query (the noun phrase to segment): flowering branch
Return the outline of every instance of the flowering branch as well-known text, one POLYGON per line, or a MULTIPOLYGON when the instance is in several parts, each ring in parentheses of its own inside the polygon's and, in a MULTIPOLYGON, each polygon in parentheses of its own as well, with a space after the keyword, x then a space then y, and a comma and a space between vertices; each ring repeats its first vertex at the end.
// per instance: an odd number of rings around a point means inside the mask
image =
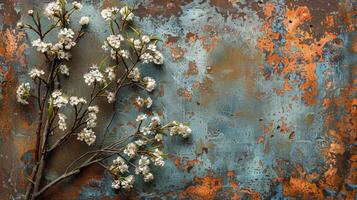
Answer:
MULTIPOLYGON (((149 93, 155 90, 157 83, 152 77, 143 77, 139 69, 141 64, 150 63, 161 65, 164 61, 164 57, 157 47, 159 39, 154 36, 145 35, 131 25, 135 16, 129 7, 125 6, 121 8, 113 7, 102 10, 101 15, 108 23, 111 33, 105 40, 102 47, 104 51, 109 52, 110 56, 105 57, 99 64, 91 66, 88 72, 83 75, 84 83, 92 88, 88 101, 85 97, 67 96, 61 88, 61 76, 70 76, 69 67, 65 64, 71 57, 70 51, 85 33, 89 25, 90 17, 83 16, 79 22, 81 27, 76 34, 70 27, 70 16, 76 11, 81 9, 82 5, 75 1, 70 5, 64 0, 58 0, 48 4, 45 9, 44 14, 52 23, 48 30, 44 31, 41 24, 41 13, 29 9, 28 14, 32 19, 33 24, 19 22, 17 26, 21 29, 27 29, 36 33, 39 38, 31 42, 32 46, 44 55, 48 66, 41 68, 35 67, 29 73, 36 87, 33 92, 30 83, 23 83, 19 85, 16 95, 17 101, 22 104, 29 104, 32 98, 37 99, 38 111, 38 124, 36 132, 35 166, 33 167, 25 198, 33 200, 38 198, 46 191, 66 178, 78 173, 84 168, 97 163, 111 172, 113 179, 112 188, 117 189, 129 189, 133 188, 136 176, 142 176, 145 182, 153 181, 154 177, 149 165, 164 167, 166 155, 163 151, 163 137, 178 135, 186 138, 191 134, 191 130, 186 123, 181 123, 174 121, 164 124, 158 115, 154 114, 148 122, 146 114, 139 114, 136 119, 138 125, 134 133, 122 139, 103 147, 104 141, 116 114, 116 102, 120 91, 123 87, 131 85, 144 89, 149 93), (63 145, 73 136, 77 136, 77 140, 84 142, 89 146, 93 145, 96 141, 96 135, 93 129, 97 126, 97 115, 100 111, 99 106, 92 104, 104 96, 108 103, 113 105, 112 117, 106 127, 103 140, 96 150, 87 152, 73 160, 62 174, 47 184, 43 185, 43 178, 46 162, 54 150, 63 145), (46 36, 53 31, 57 31, 57 41, 52 44, 46 36), (50 136, 62 132, 61 136, 53 142, 49 142, 50 136), (72 125, 68 127, 68 119, 73 119, 72 125), (73 117, 68 117, 69 113, 73 113, 73 117)), ((135 101, 134 105, 142 110, 150 109, 153 102, 150 97, 144 98, 138 96, 135 101)))

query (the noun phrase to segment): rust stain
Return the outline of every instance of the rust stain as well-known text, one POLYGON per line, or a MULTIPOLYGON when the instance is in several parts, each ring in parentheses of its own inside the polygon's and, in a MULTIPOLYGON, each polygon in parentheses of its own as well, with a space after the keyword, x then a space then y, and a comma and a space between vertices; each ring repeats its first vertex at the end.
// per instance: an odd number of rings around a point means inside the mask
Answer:
POLYGON ((189 198, 193 200, 212 200, 216 199, 216 196, 219 191, 222 190, 222 186, 223 182, 221 178, 216 178, 209 176, 202 177, 204 178, 195 177, 193 181, 193 185, 192 185, 188 187, 183 191, 179 193, 179 197, 180 199, 189 198))
POLYGON ((188 67, 189 68, 185 71, 184 76, 187 78, 194 75, 198 75, 198 69, 197 65, 195 61, 189 61, 188 67))
POLYGON ((186 50, 180 47, 175 47, 171 48, 171 55, 173 59, 173 60, 177 60, 183 57, 185 53, 186 50))
POLYGON ((177 94, 182 97, 187 101, 192 101, 193 93, 190 91, 189 91, 187 87, 183 87, 185 88, 180 88, 177 90, 177 94))
POLYGON ((303 195, 302 198, 305 199, 313 198, 316 199, 324 199, 322 191, 319 188, 315 183, 311 183, 306 180, 297 178, 290 178, 283 186, 283 194, 286 196, 290 196, 295 197, 293 196, 303 195))
POLYGON ((0 56, 3 56, 6 60, 7 63, 18 60, 22 66, 26 66, 26 61, 24 53, 25 49, 29 46, 23 42, 26 35, 24 32, 17 32, 13 29, 6 29, 2 31, 0 31, 0 56))
POLYGON ((192 2, 192 0, 172 0, 168 1, 164 0, 151 0, 149 5, 147 5, 143 2, 138 5, 136 14, 141 17, 144 17, 149 15, 156 16, 162 16, 168 18, 172 16, 177 16, 181 14, 182 13, 182 9, 181 7, 188 4, 192 2))

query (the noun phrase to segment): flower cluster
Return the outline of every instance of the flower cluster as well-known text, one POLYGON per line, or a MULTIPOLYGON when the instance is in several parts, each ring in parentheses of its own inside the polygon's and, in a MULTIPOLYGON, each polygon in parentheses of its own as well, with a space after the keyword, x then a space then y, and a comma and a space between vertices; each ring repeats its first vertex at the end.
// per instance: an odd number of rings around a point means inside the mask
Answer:
POLYGON ((136 49, 142 52, 141 56, 140 57, 143 63, 150 63, 152 62, 159 65, 163 64, 164 60, 163 54, 159 51, 158 52, 156 44, 155 42, 151 42, 152 40, 149 36, 145 35, 141 36, 141 39, 135 39, 131 38, 130 40, 134 47, 136 49))
POLYGON ((191 133, 192 131, 190 127, 181 123, 174 121, 172 122, 173 126, 172 126, 169 131, 171 136, 175 135, 179 135, 183 137, 184 138, 188 137, 191 133))
POLYGON ((150 172, 150 168, 149 167, 150 161, 148 157, 143 155, 142 155, 138 162, 138 166, 135 170, 136 174, 140 174, 143 175, 144 179, 145 182, 149 182, 153 180, 154 178, 153 174, 150 172))
POLYGON ((148 92, 152 92, 156 87, 156 82, 153 78, 149 77, 145 77, 144 76, 143 81, 145 88, 148 92))
POLYGON ((139 108, 142 108, 145 104, 146 106, 146 108, 150 108, 151 107, 153 102, 151 98, 149 97, 148 97, 145 99, 143 99, 143 98, 139 96, 135 99, 134 104, 135 105, 139 108))
POLYGON ((69 76, 69 68, 66 66, 68 65, 62 64, 60 65, 59 66, 59 72, 64 75, 69 76))
POLYGON ((63 131, 67 129, 67 126, 66 121, 67 117, 62 113, 59 113, 58 116, 59 119, 58 124, 59 129, 63 131))
POLYGON ((86 128, 83 128, 82 130, 78 135, 77 139, 81 141, 83 141, 89 145, 89 146, 95 142, 96 138, 96 136, 93 130, 93 129, 97 124, 97 114, 99 111, 99 107, 97 106, 89 106, 87 110, 88 110, 88 116, 86 122, 86 128))
POLYGON ((102 82, 104 80, 104 76, 101 71, 100 73, 98 66, 97 68, 97 65, 93 65, 93 66, 89 68, 91 69, 88 73, 84 74, 85 83, 89 86, 95 82, 95 81, 100 82, 102 82))
POLYGON ((87 102, 84 98, 80 98, 75 96, 71 96, 69 100, 70 105, 75 106, 77 106, 79 104, 86 104, 87 102))
POLYGON ((59 108, 63 107, 67 104, 69 100, 68 101, 68 97, 63 95, 62 91, 58 90, 55 90, 51 95, 50 101, 49 103, 53 105, 55 107, 59 108))
POLYGON ((18 102, 22 104, 28 104, 29 102, 28 103, 28 98, 29 98, 31 94, 30 93, 31 88, 29 83, 22 83, 22 85, 21 83, 17 89, 16 94, 17 103, 18 102))
POLYGON ((36 78, 40 77, 46 73, 42 70, 40 70, 36 68, 35 68, 33 69, 29 72, 29 74, 32 79, 36 79, 36 78))
POLYGON ((134 15, 130 9, 126 6, 125 6, 120 9, 116 7, 112 7, 108 8, 102 10, 101 14, 103 18, 107 21, 115 20, 115 18, 116 14, 120 13, 121 15, 121 19, 124 21, 129 21, 133 19, 134 15))
POLYGON ((133 143, 129 143, 124 150, 124 154, 125 154, 130 158, 134 158, 136 155, 138 149, 136 145, 136 144, 133 143))
POLYGON ((115 178, 112 184, 112 187, 116 189, 120 189, 121 188, 125 189, 129 189, 133 187, 134 180, 135 180, 133 175, 130 175, 126 177, 121 176, 129 171, 129 168, 126 162, 122 157, 119 156, 115 159, 114 159, 112 164, 109 169, 110 169, 111 173, 115 176, 115 178))

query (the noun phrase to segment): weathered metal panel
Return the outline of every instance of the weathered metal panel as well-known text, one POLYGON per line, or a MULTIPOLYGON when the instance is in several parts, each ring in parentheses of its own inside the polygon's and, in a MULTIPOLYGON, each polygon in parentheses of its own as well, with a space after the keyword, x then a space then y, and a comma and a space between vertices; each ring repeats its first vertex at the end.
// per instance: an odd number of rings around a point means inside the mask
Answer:
MULTIPOLYGON (((293 1, 275 0, 268 1, 244 0, 133 0, 125 2, 135 7, 136 21, 148 33, 154 33, 164 39, 163 46, 166 63, 161 69, 143 66, 144 72, 160 80, 160 90, 154 93, 155 107, 165 118, 190 121, 194 133, 190 141, 168 141, 167 151, 173 155, 164 170, 155 172, 156 179, 153 184, 139 184, 135 190, 128 193, 116 192, 110 188, 111 177, 99 167, 94 166, 85 170, 74 179, 64 182, 47 193, 45 199, 270 199, 296 198, 305 199, 357 199, 357 186, 356 123, 357 107, 356 90, 357 63, 356 0, 297 0, 293 1)), ((27 71, 42 60, 29 46, 34 36, 15 29, 16 23, 26 18, 25 13, 30 8, 42 8, 45 2, 38 0, 0 0, 0 79, 1 83, 0 98, 0 199, 16 199, 24 193, 34 148, 35 108, 31 106, 25 108, 15 103, 15 89, 20 81, 28 80, 27 71)), ((102 8, 119 4, 119 0, 86 0, 80 14, 75 16, 75 22, 82 15, 89 15, 91 19, 90 31, 76 49, 71 62, 71 80, 78 80, 91 64, 99 61, 102 56, 101 42, 108 33, 99 13, 102 8)), ((136 94, 126 89, 118 106, 118 116, 109 138, 119 137, 131 128, 130 122, 135 120, 136 110, 130 106, 130 101, 136 94)), ((84 145, 74 142, 69 147, 58 151, 46 174, 48 179, 57 176, 74 154, 84 150, 84 145)), ((72 92, 86 93, 80 87, 69 84, 64 86, 72 92)), ((107 118, 103 117, 101 121, 106 122, 107 118)))

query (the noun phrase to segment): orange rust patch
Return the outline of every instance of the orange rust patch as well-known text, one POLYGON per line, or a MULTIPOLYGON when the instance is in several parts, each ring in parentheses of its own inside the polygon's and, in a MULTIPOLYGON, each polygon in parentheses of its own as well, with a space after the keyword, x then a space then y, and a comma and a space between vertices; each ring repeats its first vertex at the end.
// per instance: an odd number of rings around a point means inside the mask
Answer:
POLYGON ((193 95, 192 92, 187 89, 187 87, 183 88, 181 88, 177 90, 177 94, 182 97, 187 101, 192 101, 192 100, 193 95))
POLYGON ((171 49, 171 55, 174 60, 178 60, 178 59, 182 58, 185 53, 185 50, 183 48, 179 47, 174 47, 172 48, 171 49))
POLYGON ((28 44, 23 43, 23 41, 25 37, 25 33, 23 32, 16 32, 15 30, 7 29, 6 30, 0 31, 0 56, 2 56, 5 58, 7 63, 18 60, 19 61, 21 65, 25 66, 26 65, 26 61, 24 53, 25 49, 28 48, 28 44))
POLYGON ((295 197, 293 196, 303 195, 303 199, 307 199, 311 198, 318 199, 323 199, 323 194, 321 190, 316 186, 316 184, 308 182, 307 180, 296 178, 290 178, 288 182, 286 182, 283 186, 283 192, 284 196, 290 196, 295 197))
POLYGON ((189 198, 193 200, 212 200, 216 199, 216 196, 219 191, 222 190, 222 179, 220 178, 215 178, 208 176, 206 176, 202 178, 196 177, 194 179, 194 185, 190 186, 183 191, 179 193, 179 198, 181 199, 185 198, 189 198))
POLYGON ((187 79, 189 76, 197 75, 198 73, 198 69, 197 65, 195 61, 189 61, 188 68, 184 74, 184 75, 187 79))

